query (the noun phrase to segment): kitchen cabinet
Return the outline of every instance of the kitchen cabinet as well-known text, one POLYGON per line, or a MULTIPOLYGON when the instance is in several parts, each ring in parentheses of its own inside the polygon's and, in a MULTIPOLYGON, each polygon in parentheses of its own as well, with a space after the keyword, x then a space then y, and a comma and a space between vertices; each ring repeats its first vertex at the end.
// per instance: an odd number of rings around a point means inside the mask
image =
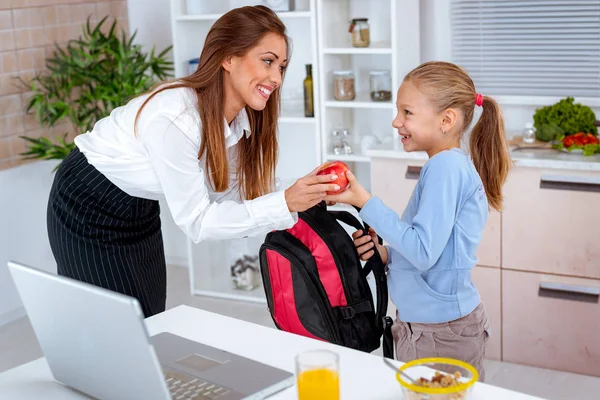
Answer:
POLYGON ((599 172, 529 168, 513 168, 504 188, 505 204, 502 216, 502 265, 510 269, 594 278, 600 279, 600 214, 597 210, 600 198, 600 176, 599 172))
POLYGON ((598 300, 600 291, 600 280, 558 276, 518 271, 502 270, 502 309, 503 357, 504 361, 583 374, 600 376, 600 342, 597 337, 597 333, 600 329, 600 304, 598 300))

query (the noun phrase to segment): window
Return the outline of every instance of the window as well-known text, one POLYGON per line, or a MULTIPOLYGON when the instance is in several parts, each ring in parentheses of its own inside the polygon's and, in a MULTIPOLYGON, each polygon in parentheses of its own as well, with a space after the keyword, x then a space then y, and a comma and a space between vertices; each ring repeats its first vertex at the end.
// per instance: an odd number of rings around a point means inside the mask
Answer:
POLYGON ((474 81, 478 91, 489 95, 581 97, 600 98, 600 0, 532 0, 528 1, 496 0, 452 0, 450 13, 452 42, 452 57, 454 62, 467 70, 474 81))

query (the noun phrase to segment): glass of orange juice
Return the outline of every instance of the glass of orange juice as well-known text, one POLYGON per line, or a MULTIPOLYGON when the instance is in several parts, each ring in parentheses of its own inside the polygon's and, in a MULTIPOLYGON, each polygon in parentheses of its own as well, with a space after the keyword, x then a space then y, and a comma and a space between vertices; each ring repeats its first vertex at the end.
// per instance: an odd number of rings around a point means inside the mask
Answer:
POLYGON ((301 353, 296 356, 296 369, 298 392, 298 400, 340 400, 339 375, 339 356, 334 352, 326 350, 312 350, 301 353))

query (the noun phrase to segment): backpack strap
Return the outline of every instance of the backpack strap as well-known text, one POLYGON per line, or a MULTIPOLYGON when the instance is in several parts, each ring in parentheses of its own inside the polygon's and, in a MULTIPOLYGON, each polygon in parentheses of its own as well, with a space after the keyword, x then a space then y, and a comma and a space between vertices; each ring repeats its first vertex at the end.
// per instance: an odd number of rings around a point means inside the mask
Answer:
MULTIPOLYGON (((376 283, 377 299, 376 322, 383 336, 383 351, 384 357, 393 358, 393 339, 391 331, 391 327, 393 322, 391 318, 387 316, 388 296, 387 278, 384 264, 379 253, 376 250, 373 255, 367 262, 363 270, 366 277, 372 270, 376 283)), ((363 224, 350 213, 346 211, 327 211, 336 219, 364 232, 362 234, 368 234, 369 230, 368 224, 363 221, 363 224)), ((382 239, 378 235, 378 242, 382 245, 382 239)), ((356 207, 354 208, 360 212, 360 208, 356 207)))

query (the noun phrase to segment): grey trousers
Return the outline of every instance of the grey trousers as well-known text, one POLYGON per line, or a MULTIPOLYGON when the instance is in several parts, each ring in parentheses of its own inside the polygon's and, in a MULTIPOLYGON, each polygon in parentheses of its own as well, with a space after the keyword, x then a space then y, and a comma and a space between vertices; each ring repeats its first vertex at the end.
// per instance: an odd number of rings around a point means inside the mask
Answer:
POLYGON ((421 358, 440 357, 452 358, 471 364, 479 373, 479 381, 484 382, 485 374, 483 363, 485 356, 485 348, 489 335, 489 321, 482 302, 471 313, 464 317, 450 322, 437 324, 409 323, 401 321, 397 318, 392 328, 396 349, 396 358, 402 362, 406 362, 421 358))

